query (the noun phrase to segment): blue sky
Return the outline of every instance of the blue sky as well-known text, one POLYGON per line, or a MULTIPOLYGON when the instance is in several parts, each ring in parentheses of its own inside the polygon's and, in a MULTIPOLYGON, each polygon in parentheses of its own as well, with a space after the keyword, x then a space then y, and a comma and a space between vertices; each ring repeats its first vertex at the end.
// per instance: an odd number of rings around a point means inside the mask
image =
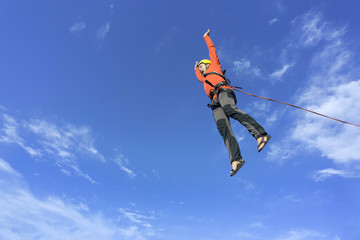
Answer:
POLYGON ((354 240, 360 238, 360 152, 360 128, 343 124, 276 103, 258 99, 238 93, 238 106, 258 120, 273 138, 260 154, 256 149, 256 142, 239 122, 231 122, 246 163, 235 177, 231 178, 227 151, 217 130, 211 112, 206 106, 208 100, 193 71, 195 62, 209 56, 203 35, 209 27, 223 67, 234 85, 241 86, 248 92, 288 102, 354 123, 360 124, 360 93, 359 18, 360 4, 355 1, 271 1, 259 0, 227 1, 131 1, 107 0, 49 1, 1 0, 0 5, 0 198, 0 240, 74 239, 93 240, 222 239, 261 240, 354 240))

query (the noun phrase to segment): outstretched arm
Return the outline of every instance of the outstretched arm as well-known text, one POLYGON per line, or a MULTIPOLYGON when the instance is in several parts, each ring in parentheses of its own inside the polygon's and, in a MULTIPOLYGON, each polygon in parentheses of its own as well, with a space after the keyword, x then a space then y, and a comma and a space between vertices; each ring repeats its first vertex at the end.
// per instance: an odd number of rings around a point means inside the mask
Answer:
POLYGON ((215 46, 211 39, 209 35, 210 33, 210 29, 208 29, 208 30, 204 35, 204 39, 208 47, 209 51, 210 61, 211 59, 212 64, 220 64, 220 63, 216 50, 215 46))

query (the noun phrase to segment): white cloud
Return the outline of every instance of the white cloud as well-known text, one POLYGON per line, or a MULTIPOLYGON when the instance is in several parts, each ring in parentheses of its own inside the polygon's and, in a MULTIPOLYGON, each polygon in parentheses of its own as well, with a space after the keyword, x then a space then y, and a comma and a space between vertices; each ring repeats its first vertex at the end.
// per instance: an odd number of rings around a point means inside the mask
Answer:
POLYGON ((133 171, 126 167, 124 166, 129 163, 129 160, 122 154, 118 154, 116 158, 115 157, 114 161, 120 168, 120 169, 126 173, 131 177, 135 177, 136 175, 133 171))
POLYGON ((267 228, 269 227, 265 225, 261 222, 255 222, 251 224, 250 223, 249 228, 267 228))
POLYGON ((279 114, 279 111, 272 111, 268 117, 267 115, 266 122, 269 126, 270 125, 274 123, 278 120, 280 112, 279 114))
POLYGON ((236 138, 237 142, 240 142, 244 140, 245 138, 242 136, 240 136, 236 138))
POLYGON ((251 65, 250 61, 243 58, 241 60, 237 60, 233 62, 235 71, 240 72, 241 72, 250 68, 251 66, 251 65))
MULTIPOLYGON (((360 108, 355 107, 355 103, 360 102, 360 81, 356 70, 359 66, 356 63, 354 51, 349 48, 345 41, 345 26, 335 27, 325 21, 320 13, 311 11, 294 20, 295 33, 292 37, 287 51, 296 53, 306 48, 313 48, 311 55, 308 61, 308 68, 302 71, 307 72, 305 86, 295 97, 295 104, 308 109, 343 120, 359 124, 360 108), (298 45, 296 49, 290 49, 299 42, 303 44, 298 45)), ((351 168, 360 169, 360 154, 358 150, 360 143, 360 128, 344 124, 316 115, 299 111, 294 122, 294 127, 288 130, 289 136, 280 143, 274 143, 270 146, 269 157, 281 162, 295 155, 298 150, 318 150, 322 156, 332 160, 337 165, 341 165, 346 172, 351 168), (287 141, 293 143, 286 145, 287 141)), ((325 172, 318 172, 318 176, 325 176, 325 172)), ((344 178, 347 175, 336 173, 344 178)), ((279 70, 279 76, 283 72, 279 70)))
POLYGON ((152 228, 152 224, 151 226, 150 221, 155 219, 155 217, 151 215, 152 216, 147 216, 143 214, 139 211, 129 209, 119 208, 118 211, 120 213, 127 219, 132 223, 140 224, 145 227, 150 229, 152 228))
POLYGON ((318 43, 324 36, 324 28, 325 26, 321 20, 322 16, 318 13, 309 12, 303 16, 305 18, 302 20, 306 23, 302 26, 302 31, 303 33, 302 38, 305 45, 312 45, 312 46, 318 43))
POLYGON ((270 77, 278 79, 281 79, 283 75, 287 72, 289 68, 293 66, 293 64, 285 64, 281 69, 277 70, 271 74, 270 73, 270 77))
POLYGON ((94 141, 89 128, 85 127, 77 127, 70 124, 62 126, 43 120, 37 119, 18 121, 13 117, 7 114, 4 114, 0 117, 3 121, 3 126, 0 125, 0 143, 11 144, 16 144, 26 151, 30 156, 36 159, 41 159, 47 161, 54 161, 55 165, 59 167, 62 172, 68 175, 74 174, 78 176, 83 177, 95 184, 95 182, 90 176, 82 171, 79 166, 79 162, 82 160, 95 159, 105 162, 105 158, 103 156, 94 146, 94 141))
POLYGON ((329 23, 325 21, 321 13, 313 11, 310 11, 305 14, 293 20, 293 23, 297 29, 296 30, 297 35, 298 33, 298 38, 296 44, 299 44, 305 47, 313 47, 320 43, 321 41, 325 41, 338 40, 344 35, 346 31, 346 27, 335 28, 329 23))
POLYGON ((81 21, 74 23, 70 28, 70 33, 76 33, 81 31, 85 29, 86 27, 86 23, 82 21, 81 21))
POLYGON ((260 68, 256 66, 252 66, 251 62, 248 60, 244 58, 240 59, 242 60, 236 60, 233 62, 234 68, 233 66, 233 70, 237 75, 241 75, 245 74, 248 75, 252 75, 256 77, 261 77, 262 73, 260 68))
MULTIPOLYGON (((317 149, 325 156, 331 159, 338 164, 348 164, 356 162, 360 165, 360 154, 357 147, 360 146, 360 129, 354 126, 343 124, 315 115, 306 114, 306 116, 301 117, 292 131, 292 138, 301 141, 305 144, 317 149)), ((317 112, 331 116, 341 118, 350 121, 353 119, 356 120, 360 114, 360 110, 354 107, 354 102, 360 102, 360 98, 359 94, 360 88, 360 80, 338 85, 337 86, 327 90, 327 92, 322 94, 318 90, 317 99, 312 101, 314 105, 307 106, 317 112)))
POLYGON ((254 101, 247 105, 246 106, 245 110, 252 113, 252 115, 259 116, 263 115, 265 111, 266 112, 269 112, 271 108, 271 106, 270 102, 264 101, 254 101))
MULTIPOLYGON (((267 129, 279 119, 284 113, 284 111, 274 110, 273 106, 275 105, 269 101, 259 100, 261 101, 253 101, 245 106, 244 111, 250 113, 251 116, 259 121, 263 126, 263 127, 267 129), (266 123, 266 126, 262 124, 266 123)), ((258 95, 264 96, 269 95, 268 93, 261 93, 258 95)))
POLYGON ((248 225, 245 230, 239 229, 234 235, 240 239, 250 239, 259 240, 263 239, 278 240, 315 240, 340 239, 337 237, 332 238, 325 234, 315 230, 306 229, 306 228, 293 229, 286 231, 281 231, 284 233, 277 234, 274 236, 269 235, 265 230, 272 227, 263 224, 262 222, 255 222, 248 225))
POLYGON ((275 240, 317 240, 328 239, 325 235, 316 231, 305 229, 303 230, 293 230, 289 231, 286 235, 276 238, 275 240))
POLYGON ((272 18, 274 19, 269 20, 268 24, 271 25, 279 21, 278 20, 277 18, 272 18))
POLYGON ((20 177, 20 174, 15 171, 7 162, 0 158, 0 172, 4 172, 11 175, 18 177, 20 177))
POLYGON ((109 32, 110 30, 110 22, 109 24, 108 22, 104 24, 97 32, 97 36, 99 40, 104 40, 109 32))
POLYGON ((119 221, 115 221, 106 217, 100 212, 93 213, 85 203, 74 204, 66 200, 55 196, 51 196, 41 199, 34 196, 26 186, 20 174, 15 171, 8 163, 0 159, 0 239, 14 240, 23 239, 46 239, 59 240, 82 239, 100 239, 119 240, 117 239, 145 240, 157 233, 156 229, 150 225, 147 221, 154 218, 136 214, 132 216, 135 220, 139 220, 141 222, 132 221, 130 225, 127 224, 119 225, 119 221))
POLYGON ((313 172, 311 176, 316 182, 322 181, 333 176, 338 176, 346 178, 359 178, 360 176, 360 174, 353 171, 346 170, 342 170, 330 168, 327 169, 319 170, 313 172))
POLYGON ((269 148, 267 152, 267 156, 266 158, 268 161, 275 162, 281 165, 282 164, 288 159, 289 159, 295 156, 299 148, 299 146, 294 144, 294 143, 289 141, 289 139, 286 139, 280 142, 274 142, 269 145, 269 148))
POLYGON ((21 127, 19 123, 12 117, 9 115, 5 114, 2 116, 3 122, 3 126, 0 130, 0 143, 5 143, 10 144, 14 143, 21 147, 22 148, 29 154, 34 157, 40 156, 42 155, 40 151, 34 148, 27 145, 25 140, 21 137, 19 135, 19 128, 21 127))
MULTIPOLYGON (((344 69, 348 68, 352 60, 354 54, 346 47, 341 39, 336 39, 330 42, 319 52, 315 55, 311 61, 311 67, 314 69, 318 69, 319 73, 324 73, 328 79, 327 82, 331 84, 332 83, 338 83, 347 80, 342 78, 342 74, 346 75, 347 74, 341 73, 344 69)), ((325 79, 320 77, 320 74, 314 79, 314 83, 319 82, 319 81, 323 83, 325 79)))

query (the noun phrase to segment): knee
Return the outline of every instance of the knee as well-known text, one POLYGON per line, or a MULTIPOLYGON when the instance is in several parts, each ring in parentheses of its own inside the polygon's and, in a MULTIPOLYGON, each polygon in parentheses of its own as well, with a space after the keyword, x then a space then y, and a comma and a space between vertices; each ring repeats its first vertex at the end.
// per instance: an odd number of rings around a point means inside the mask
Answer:
POLYGON ((222 107, 224 111, 226 114, 226 115, 231 116, 235 111, 234 105, 233 107, 231 104, 228 104, 222 107))

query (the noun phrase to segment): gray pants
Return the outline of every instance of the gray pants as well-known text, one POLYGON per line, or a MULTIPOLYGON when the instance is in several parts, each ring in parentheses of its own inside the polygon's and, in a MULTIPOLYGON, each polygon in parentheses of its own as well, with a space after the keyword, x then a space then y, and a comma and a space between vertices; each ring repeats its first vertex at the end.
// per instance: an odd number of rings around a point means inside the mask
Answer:
POLYGON ((235 137, 232 130, 229 119, 230 117, 238 121, 247 128, 251 135, 256 139, 267 134, 263 127, 250 116, 245 112, 237 108, 236 105, 237 101, 235 93, 229 89, 222 90, 217 98, 213 100, 211 107, 213 111, 213 115, 219 132, 223 138, 225 144, 229 152, 230 162, 242 158, 239 146, 235 137))

